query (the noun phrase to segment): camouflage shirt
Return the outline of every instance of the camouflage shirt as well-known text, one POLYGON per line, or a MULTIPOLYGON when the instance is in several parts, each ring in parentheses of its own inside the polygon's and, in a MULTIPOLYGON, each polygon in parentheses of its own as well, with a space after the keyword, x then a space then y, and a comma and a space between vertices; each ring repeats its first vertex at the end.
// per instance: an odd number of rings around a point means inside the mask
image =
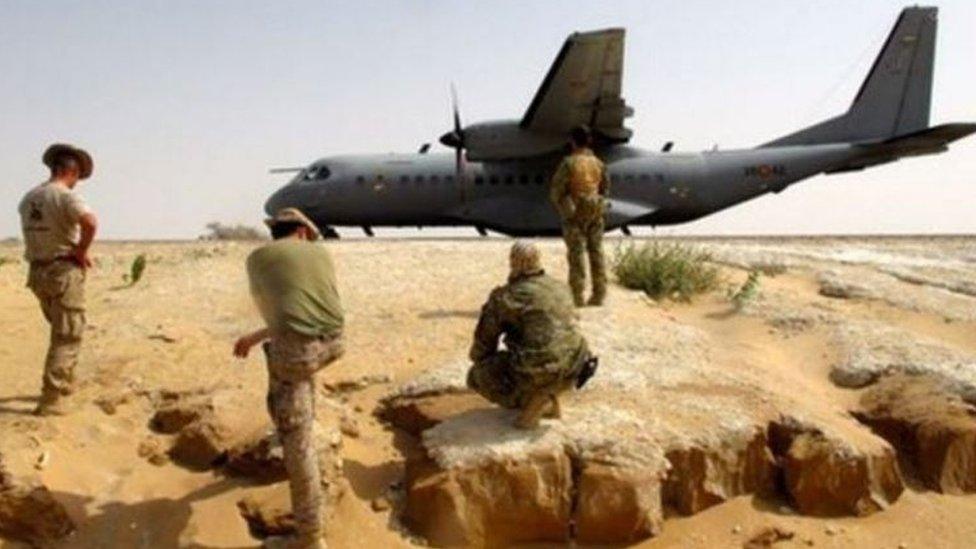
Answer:
POLYGON ((564 158, 557 169, 550 184, 550 200, 563 219, 569 220, 582 216, 603 215, 604 198, 609 195, 610 183, 605 165, 595 155, 592 150, 585 148, 576 151, 564 158))
POLYGON ((504 338, 505 347, 516 356, 519 367, 529 370, 541 367, 561 369, 571 367, 581 351, 585 349, 585 342, 578 328, 577 313, 567 286, 541 272, 517 278, 506 285, 495 289, 482 309, 469 357, 476 362, 497 351, 500 339, 504 338))

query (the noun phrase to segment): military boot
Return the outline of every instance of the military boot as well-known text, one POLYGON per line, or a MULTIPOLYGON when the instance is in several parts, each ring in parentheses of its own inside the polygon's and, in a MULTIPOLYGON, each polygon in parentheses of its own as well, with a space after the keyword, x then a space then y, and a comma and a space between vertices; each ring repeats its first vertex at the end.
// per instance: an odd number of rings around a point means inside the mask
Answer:
POLYGON ((65 398, 58 395, 42 395, 37 405, 32 413, 37 416, 63 416, 69 414, 71 410, 65 398))
POLYGON ((532 396, 527 403, 521 410, 515 421, 515 426, 520 429, 533 429, 538 427, 541 418, 545 416, 552 408, 552 404, 551 395, 544 393, 532 396))
POLYGON ((550 403, 547 411, 545 412, 544 417, 550 419, 561 419, 561 407, 559 399, 559 395, 555 394, 549 395, 550 403))

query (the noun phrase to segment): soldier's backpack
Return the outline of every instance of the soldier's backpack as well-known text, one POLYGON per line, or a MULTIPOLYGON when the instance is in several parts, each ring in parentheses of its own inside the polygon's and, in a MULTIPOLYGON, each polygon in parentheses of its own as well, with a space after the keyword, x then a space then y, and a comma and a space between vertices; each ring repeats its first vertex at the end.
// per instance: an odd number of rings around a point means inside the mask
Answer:
POLYGON ((584 198, 593 197, 599 193, 603 175, 603 163, 592 154, 575 154, 569 164, 569 193, 575 203, 584 198))

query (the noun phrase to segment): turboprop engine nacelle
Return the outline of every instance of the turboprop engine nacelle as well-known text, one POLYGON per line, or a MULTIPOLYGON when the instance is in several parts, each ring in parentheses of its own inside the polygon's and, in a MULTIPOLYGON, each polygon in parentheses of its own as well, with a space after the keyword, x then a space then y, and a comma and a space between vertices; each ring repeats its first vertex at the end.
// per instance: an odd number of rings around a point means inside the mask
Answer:
POLYGON ((502 120, 477 123, 462 128, 460 137, 456 132, 450 132, 441 137, 440 142, 449 147, 462 147, 466 152, 467 159, 473 161, 490 161, 507 160, 528 157, 535 157, 556 152, 567 143, 567 135, 548 134, 522 128, 517 120, 502 120))

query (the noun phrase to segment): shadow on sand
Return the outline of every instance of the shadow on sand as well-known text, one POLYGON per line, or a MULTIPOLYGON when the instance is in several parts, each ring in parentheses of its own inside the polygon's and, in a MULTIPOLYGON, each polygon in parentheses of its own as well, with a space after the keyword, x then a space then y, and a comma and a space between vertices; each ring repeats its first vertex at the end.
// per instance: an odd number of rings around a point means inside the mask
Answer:
POLYGON ((38 402, 38 396, 19 395, 8 397, 0 398, 0 414, 31 415, 38 402), (8 406, 13 403, 24 403, 28 407, 15 406, 8 406))
MULTIPOLYGON (((228 479, 220 479, 190 493, 179 499, 161 498, 131 503, 111 501, 100 504, 94 514, 88 514, 85 508, 92 498, 71 493, 54 492, 55 498, 65 505, 70 515, 79 526, 79 531, 64 543, 62 547, 127 547, 132 548, 181 547, 203 549, 211 549, 207 546, 192 542, 194 531, 188 528, 193 511, 192 507, 194 503, 205 500, 237 487, 241 484, 228 479)), ((248 548, 259 547, 260 543, 256 542, 252 545, 242 546, 248 548)))

